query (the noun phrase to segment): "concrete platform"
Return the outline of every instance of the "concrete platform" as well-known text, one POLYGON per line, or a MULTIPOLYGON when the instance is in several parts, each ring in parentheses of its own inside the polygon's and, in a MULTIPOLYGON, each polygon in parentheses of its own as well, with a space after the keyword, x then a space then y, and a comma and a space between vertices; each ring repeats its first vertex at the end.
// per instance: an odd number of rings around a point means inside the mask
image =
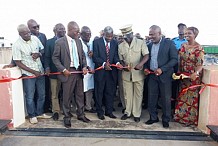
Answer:
MULTIPOLYGON (((71 121, 73 126, 69 129, 101 129, 122 130, 134 130, 155 131, 166 131, 195 132, 201 132, 195 127, 185 127, 182 125, 178 123, 174 122, 170 122, 170 127, 166 129, 162 127, 161 116, 161 110, 159 113, 159 117, 160 121, 159 122, 152 125, 146 125, 143 123, 149 119, 149 115, 147 110, 143 110, 142 112, 141 121, 138 123, 134 122, 133 117, 128 119, 124 121, 120 119, 123 114, 121 112, 121 108, 116 108, 116 110, 114 113, 115 116, 117 116, 117 119, 112 119, 106 116, 105 115, 105 120, 100 120, 98 119, 96 114, 94 113, 86 113, 86 116, 92 121, 89 123, 85 123, 78 120, 77 121, 76 115, 77 114, 73 113, 74 116, 71 121)), ((40 128, 65 128, 63 124, 63 115, 60 115, 60 117, 58 121, 53 121, 53 119, 39 119, 37 124, 31 124, 27 118, 26 122, 17 128, 16 129, 40 128)))

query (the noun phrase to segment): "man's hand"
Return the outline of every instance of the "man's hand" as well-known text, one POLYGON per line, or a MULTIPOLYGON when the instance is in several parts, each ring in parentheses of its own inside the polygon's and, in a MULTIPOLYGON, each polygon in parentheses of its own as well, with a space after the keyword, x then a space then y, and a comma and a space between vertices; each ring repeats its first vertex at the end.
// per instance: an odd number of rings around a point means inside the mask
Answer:
POLYGON ((66 69, 63 73, 67 78, 71 73, 66 69))
POLYGON ((142 65, 138 64, 133 68, 136 70, 140 70, 144 67, 142 65))
POLYGON ((46 68, 46 73, 45 74, 49 76, 50 72, 51 72, 49 68, 46 68))
POLYGON ((15 67, 15 65, 13 64, 7 64, 9 65, 5 65, 4 64, 3 69, 15 67))
POLYGON ((125 66, 125 68, 123 68, 123 70, 128 72, 131 71, 131 64, 130 66, 129 64, 125 66), (128 68, 126 68, 126 67, 127 67, 128 68))
POLYGON ((107 70, 112 70, 109 63, 105 63, 104 67, 106 71, 107 70))
POLYGON ((159 68, 154 72, 156 76, 158 76, 162 74, 162 70, 159 68))
POLYGON ((121 70, 123 69, 123 66, 119 63, 118 62, 117 67, 120 71, 121 70))
POLYGON ((93 55, 93 53, 94 52, 90 51, 89 50, 88 55, 91 59, 93 55))
POLYGON ((89 67, 88 66, 88 70, 90 74, 94 74, 95 72, 95 70, 89 67))
POLYGON ((147 69, 144 69, 144 73, 145 75, 149 75, 150 73, 151 72, 147 69))
POLYGON ((41 75, 41 72, 35 71, 33 71, 33 74, 37 77, 41 75))
POLYGON ((85 67, 81 70, 83 71, 83 75, 86 75, 88 71, 87 68, 88 67, 85 67))
POLYGON ((40 57, 40 53, 31 53, 31 55, 34 61, 38 58, 40 57))

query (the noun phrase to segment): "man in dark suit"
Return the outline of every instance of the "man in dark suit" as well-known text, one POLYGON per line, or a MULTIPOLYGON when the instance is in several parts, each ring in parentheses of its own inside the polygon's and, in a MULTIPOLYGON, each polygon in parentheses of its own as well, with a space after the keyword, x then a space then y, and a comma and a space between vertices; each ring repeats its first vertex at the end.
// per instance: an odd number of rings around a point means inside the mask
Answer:
MULTIPOLYGON (((55 41, 60 38, 65 36, 65 32, 66 33, 64 25, 60 23, 56 24, 53 30, 55 34, 55 36, 47 41, 46 43, 45 54, 45 66, 46 74, 48 74, 51 72, 58 72, 58 71, 52 60, 52 56, 54 51, 55 41)), ((58 96, 60 90, 61 84, 59 80, 57 79, 57 75, 50 75, 49 77, 50 81, 51 93, 52 109, 53 115, 53 120, 55 120, 55 121, 59 119, 60 106, 58 96)))
POLYGON ((159 121, 158 117, 157 106, 158 100, 158 96, 160 96, 162 103, 162 109, 163 113, 162 118, 162 123, 164 128, 168 128, 169 127, 169 123, 171 116, 171 108, 172 82, 173 66, 177 63, 178 59, 178 54, 175 46, 173 42, 173 41, 163 38, 161 33, 161 29, 158 25, 154 25, 150 27, 149 32, 149 36, 151 40, 151 42, 148 46, 149 52, 149 59, 147 63, 145 65, 145 69, 144 71, 147 76, 149 73, 148 84, 148 110, 150 115, 150 119, 144 124, 150 125, 159 121), (155 74, 149 74, 151 70, 155 74))
POLYGON ((55 44, 55 48, 52 59, 54 63, 58 70, 58 71, 62 72, 62 74, 57 76, 60 81, 62 82, 63 92, 63 102, 64 122, 64 126, 68 128, 71 127, 70 103, 71 102, 73 97, 75 97, 75 100, 77 108, 77 119, 87 123, 91 121, 89 119, 85 117, 84 110, 84 104, 83 83, 83 78, 82 74, 73 74, 72 76, 70 72, 77 71, 83 71, 83 75, 87 73, 87 65, 86 60, 82 46, 81 42, 78 38, 80 30, 78 25, 76 22, 72 21, 68 23, 67 33, 68 34, 63 37, 57 40, 55 44))
POLYGON ((103 120, 105 119, 104 114, 104 112, 102 108, 102 102, 103 96, 105 99, 105 115, 111 118, 115 118, 117 117, 113 115, 113 100, 115 95, 117 82, 117 77, 118 73, 116 68, 113 68, 109 65, 113 64, 117 64, 121 67, 123 66, 119 63, 118 50, 118 46, 117 42, 113 39, 113 30, 110 26, 106 26, 104 30, 104 34, 101 38, 94 40, 93 57, 93 61, 95 64, 95 68, 101 67, 102 65, 104 69, 96 71, 95 74, 94 78, 95 92, 95 100, 97 115, 99 119, 103 120))

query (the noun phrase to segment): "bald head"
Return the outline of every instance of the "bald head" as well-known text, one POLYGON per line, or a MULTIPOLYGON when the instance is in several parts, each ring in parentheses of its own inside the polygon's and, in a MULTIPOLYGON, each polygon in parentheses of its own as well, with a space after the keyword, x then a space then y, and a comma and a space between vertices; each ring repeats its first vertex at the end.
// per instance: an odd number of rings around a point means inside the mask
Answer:
POLYGON ((39 34, 39 24, 33 19, 31 19, 27 21, 27 23, 28 27, 33 35, 38 36, 39 34))
POLYGON ((160 27, 156 25, 152 25, 149 29, 149 37, 152 42, 155 43, 155 44, 160 42, 161 38, 161 28, 160 27))
POLYGON ((104 28, 104 34, 107 33, 113 33, 113 31, 112 27, 108 26, 104 28))
POLYGON ((89 27, 85 26, 84 25, 81 29, 81 34, 80 35, 83 41, 87 43, 90 41, 91 35, 91 31, 89 27))
POLYGON ((72 22, 69 22, 67 26, 68 32, 67 31, 68 36, 69 36, 74 39, 78 39, 79 37, 80 29, 78 25, 75 21, 70 21, 72 22))
POLYGON ((112 27, 108 26, 104 28, 104 37, 107 42, 110 42, 112 40, 113 36, 113 31, 112 27))
POLYGON ((33 19, 29 19, 27 22, 28 27, 29 26, 34 23, 38 23, 33 19))
POLYGON ((64 25, 61 23, 59 23, 55 25, 54 30, 56 37, 59 38, 64 36, 66 32, 64 25))
POLYGON ((161 33, 161 28, 160 27, 156 25, 152 25, 150 28, 151 31, 151 29, 157 31, 155 32, 161 33))

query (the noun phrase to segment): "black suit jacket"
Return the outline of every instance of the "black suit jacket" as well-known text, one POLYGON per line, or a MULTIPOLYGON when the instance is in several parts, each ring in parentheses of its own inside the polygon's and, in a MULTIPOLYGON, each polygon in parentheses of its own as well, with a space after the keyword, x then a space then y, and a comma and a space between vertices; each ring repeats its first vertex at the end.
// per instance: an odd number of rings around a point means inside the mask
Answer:
MULTIPOLYGON (((54 37, 48 40, 47 39, 45 50, 45 64, 44 62, 45 69, 50 68, 51 73, 52 72, 56 72, 58 71, 52 60, 52 56, 54 51, 55 43, 55 42, 57 39, 58 38, 54 36, 54 37)), ((52 75, 48 77, 56 79, 57 77, 56 75, 52 75)))
MULTIPOLYGON (((161 69, 163 73, 160 76, 160 80, 163 82, 171 81, 172 79, 172 75, 174 71, 173 68, 177 63, 178 61, 178 51, 177 51, 175 46, 173 42, 173 41, 163 38, 162 39, 160 43, 160 46, 157 59, 158 64, 158 68, 160 68, 161 69)), ((149 54, 149 59, 145 65, 145 69, 149 69, 150 71, 150 67, 151 53, 153 43, 149 43, 151 44, 148 44, 149 54)))
MULTIPOLYGON (((106 49, 103 37, 101 37, 93 42, 93 61, 95 64, 95 68, 97 68, 103 65, 104 61, 105 63, 107 59, 106 49)), ((109 56, 110 64, 117 64, 115 63, 119 62, 118 51, 118 45, 116 41, 112 39, 110 43, 110 49, 109 56)), ((106 71, 106 70, 103 69, 103 70, 96 71, 95 76, 94 75, 95 80, 100 81, 102 80, 106 71)), ((116 81, 117 79, 117 69, 113 67, 111 72, 114 80, 116 81)))
MULTIPOLYGON (((70 56, 70 52, 68 43, 67 38, 65 35, 64 37, 63 37, 59 39, 55 42, 55 47, 54 52, 52 58, 53 62, 57 68, 59 72, 61 72, 65 69, 69 70, 70 68, 71 59, 70 56)), ((79 63, 80 65, 78 70, 82 70, 83 67, 87 67, 87 64, 85 55, 83 50, 81 41, 78 39, 75 40, 76 43, 79 60, 79 63)), ((57 76, 58 78, 62 82, 66 82, 68 79, 68 77, 67 77, 62 74, 57 76)), ((82 74, 81 75, 83 78, 82 74)))

